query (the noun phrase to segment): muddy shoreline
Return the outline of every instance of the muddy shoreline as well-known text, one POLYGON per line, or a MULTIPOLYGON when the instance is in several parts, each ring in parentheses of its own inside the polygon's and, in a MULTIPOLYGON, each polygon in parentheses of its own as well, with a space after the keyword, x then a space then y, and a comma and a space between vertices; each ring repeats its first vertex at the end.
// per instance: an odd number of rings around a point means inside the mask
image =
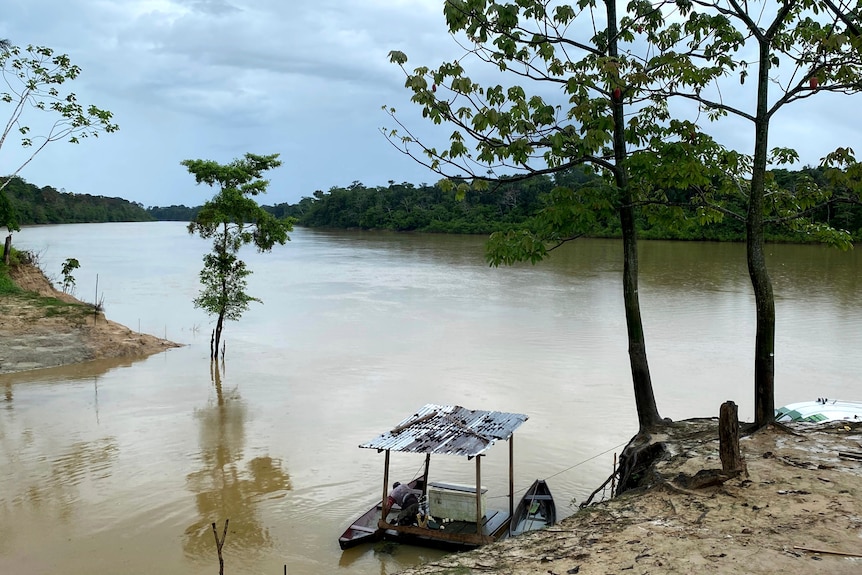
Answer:
POLYGON ((0 374, 11 373, 76 364, 94 360, 114 358, 142 358, 180 346, 176 343, 147 334, 137 333, 127 327, 107 319, 104 313, 94 310, 93 306, 55 289, 42 272, 35 265, 21 264, 10 268, 10 276, 24 292, 0 296, 0 374))
POLYGON ((657 573, 771 574, 778 572, 849 574, 862 570, 862 461, 840 457, 841 451, 862 450, 862 423, 795 424, 788 428, 770 427, 742 439, 740 443, 748 472, 721 484, 693 490, 687 480, 703 469, 721 469, 718 451, 718 419, 681 421, 655 435, 652 441, 663 443, 665 451, 650 469, 647 486, 585 508, 555 526, 405 571, 404 575, 433 574, 638 574, 657 573))

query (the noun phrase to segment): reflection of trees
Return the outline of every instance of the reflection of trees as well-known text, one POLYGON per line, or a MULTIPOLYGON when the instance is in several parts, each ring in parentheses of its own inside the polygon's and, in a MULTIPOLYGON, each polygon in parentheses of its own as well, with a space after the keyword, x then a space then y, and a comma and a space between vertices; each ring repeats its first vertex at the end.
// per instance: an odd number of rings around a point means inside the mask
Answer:
MULTIPOLYGON (((50 470, 46 472, 40 469, 14 469, 19 464, 27 464, 21 460, 16 464, 16 458, 6 460, 12 462, 15 477, 34 477, 32 483, 26 480, 17 482, 16 486, 20 489, 17 493, 5 493, 6 498, 16 505, 25 504, 37 509, 55 507, 60 521, 69 521, 72 517, 75 504, 81 500, 77 488, 82 482, 96 480, 110 476, 110 469, 116 462, 119 451, 115 437, 108 437, 90 442, 75 442, 50 461, 50 470)), ((26 449, 33 441, 32 431, 27 430, 22 433, 21 446, 15 451, 26 449)), ((35 463, 40 466, 41 461, 35 463)))
POLYGON ((271 544, 270 535, 257 516, 256 500, 261 496, 291 489, 290 476, 281 469, 281 461, 267 457, 259 457, 243 462, 244 428, 247 412, 246 407, 236 390, 223 392, 220 375, 217 369, 212 373, 217 399, 196 413, 200 424, 201 469, 186 476, 189 490, 195 493, 199 519, 185 530, 183 548, 188 555, 210 556, 215 554, 215 544, 210 526, 212 522, 222 523, 227 517, 231 520, 226 546, 248 551, 261 549, 271 544))

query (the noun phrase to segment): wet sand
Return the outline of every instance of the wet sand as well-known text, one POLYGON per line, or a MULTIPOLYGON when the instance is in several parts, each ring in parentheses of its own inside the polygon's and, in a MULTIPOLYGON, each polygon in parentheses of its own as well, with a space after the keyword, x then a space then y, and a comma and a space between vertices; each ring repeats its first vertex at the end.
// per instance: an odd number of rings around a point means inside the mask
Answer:
POLYGON ((37 267, 32 265, 20 265, 13 268, 10 275, 25 293, 0 296, 0 374, 32 370, 80 363, 93 360, 122 357, 131 358, 143 358, 180 345, 151 335, 134 332, 125 326, 107 319, 103 313, 67 294, 57 290, 37 267))

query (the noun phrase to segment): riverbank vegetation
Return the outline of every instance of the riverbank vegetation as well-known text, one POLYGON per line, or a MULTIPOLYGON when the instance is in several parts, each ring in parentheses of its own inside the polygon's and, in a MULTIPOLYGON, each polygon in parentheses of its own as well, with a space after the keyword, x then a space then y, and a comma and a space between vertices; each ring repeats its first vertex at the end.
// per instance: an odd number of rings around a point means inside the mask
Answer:
POLYGON ((58 190, 48 184, 41 188, 18 177, 12 177, 3 192, 5 199, 19 225, 119 222, 148 221, 154 220, 141 205, 118 197, 99 196, 83 193, 74 193, 58 190))
POLYGON ((0 296, 17 294, 21 291, 17 284, 13 281, 9 273, 9 266, 0 258, 0 296))
MULTIPOLYGON (((357 181, 346 187, 334 187, 326 192, 319 191, 295 204, 284 203, 264 207, 278 217, 289 216, 296 218, 298 225, 315 228, 408 231, 444 233, 486 234, 514 228, 526 229, 538 225, 538 216, 553 205, 555 195, 563 188, 574 193, 606 185, 600 177, 580 166, 549 176, 541 175, 515 182, 500 182, 483 191, 467 190, 460 199, 456 190, 445 191, 439 185, 399 183, 390 182, 388 186, 367 187, 357 181)), ((725 218, 705 226, 701 225, 694 209, 694 190, 667 190, 669 201, 677 207, 693 206, 691 212, 681 219, 652 219, 643 212, 637 214, 639 237, 646 239, 726 241, 744 241, 745 223, 733 218, 725 218)), ((841 203, 814 210, 806 217, 813 223, 823 223, 848 231, 855 242, 862 239, 862 205, 841 203)), ((806 167, 799 170, 773 170, 769 177, 775 184, 791 193, 812 182, 826 190, 831 189, 823 168, 806 167)), ((766 236, 769 241, 802 243, 816 241, 810 234, 794 231, 781 224, 767 225, 766 236)), ((597 218, 587 235, 594 237, 620 237, 618 218, 597 218)), ((728 203, 728 211, 743 211, 743 206, 728 203)))
MULTIPOLYGON (((583 188, 603 185, 600 177, 579 167, 551 176, 538 176, 518 182, 501 183, 481 192, 470 190, 459 200, 456 191, 445 191, 437 184, 390 183, 386 186, 369 187, 359 182, 318 192, 294 202, 260 206, 276 217, 293 217, 299 226, 314 228, 401 231, 437 233, 484 234, 511 229, 528 229, 536 224, 536 216, 550 205, 556 187, 567 187, 576 192, 583 188)), ((65 192, 49 186, 40 187, 15 177, 5 191, 21 225, 147 221, 193 221, 202 207, 181 205, 144 207, 140 204, 119 198, 65 192)), ((744 241, 744 224, 730 217, 701 227, 694 216, 675 222, 652 220, 641 214, 637 217, 640 237, 646 239, 718 241, 744 241)), ((811 213, 809 218, 812 223, 822 223, 848 231, 854 242, 862 241, 862 205, 844 203, 824 207, 811 213)), ((775 170, 769 173, 775 184, 791 192, 811 181, 827 190, 831 187, 823 168, 806 167, 799 170, 775 170)), ((810 235, 777 225, 767 226, 766 239, 776 242, 803 243, 815 241, 810 235)), ((598 219, 589 235, 593 237, 620 237, 619 224, 614 218, 598 219)), ((691 194, 681 190, 667 192, 674 202, 681 205, 691 201, 691 194)))

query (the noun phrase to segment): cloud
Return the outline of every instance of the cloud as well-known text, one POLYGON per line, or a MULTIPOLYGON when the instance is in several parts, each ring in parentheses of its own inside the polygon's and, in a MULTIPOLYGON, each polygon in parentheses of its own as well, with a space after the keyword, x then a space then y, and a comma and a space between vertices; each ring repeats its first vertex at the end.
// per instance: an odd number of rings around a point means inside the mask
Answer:
MULTIPOLYGON (((448 35, 440 0, 39 0, 6 0, 0 22, 0 35, 20 45, 43 44, 68 54, 84 71, 71 86, 81 100, 113 111, 121 131, 75 146, 58 143, 45 150, 22 174, 28 181, 78 192, 123 197, 149 205, 196 204, 208 197, 178 163, 185 158, 206 158, 226 162, 247 152, 281 153, 285 165, 272 173, 272 186, 265 202, 298 201, 300 197, 357 180, 369 185, 385 185, 387 181, 434 182, 437 176, 396 151, 378 131, 392 122, 380 106, 393 106, 410 127, 424 138, 441 139, 453 128, 432 126, 411 101, 401 70, 388 62, 389 50, 401 50, 409 55, 409 66, 435 65, 464 56, 463 49, 448 35)), ((860 126, 848 121, 850 98, 816 98, 773 122, 774 145, 797 145, 805 163, 814 163, 830 148, 860 142, 860 126)), ((712 126, 718 139, 748 152, 751 129, 744 121, 712 126)), ((487 65, 467 59, 468 72, 477 79, 495 79, 487 65)), ((15 159, 8 145, 0 155, 0 172, 15 159)), ((748 107, 750 96, 741 92, 742 102, 748 107)))

